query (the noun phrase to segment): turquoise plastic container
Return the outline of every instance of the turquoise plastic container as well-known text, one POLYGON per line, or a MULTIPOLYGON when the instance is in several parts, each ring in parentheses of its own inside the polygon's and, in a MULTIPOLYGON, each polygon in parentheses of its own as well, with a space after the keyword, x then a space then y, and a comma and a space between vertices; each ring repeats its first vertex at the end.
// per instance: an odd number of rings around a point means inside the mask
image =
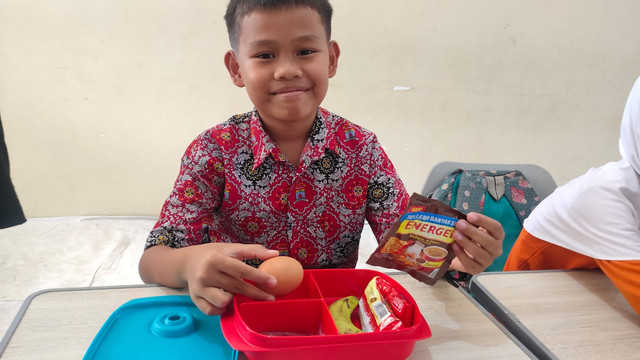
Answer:
POLYGON ((238 352, 229 346, 222 333, 219 316, 207 316, 200 312, 187 295, 168 295, 162 296, 134 299, 120 306, 107 320, 93 340, 83 359, 87 360, 102 359, 206 359, 237 360, 238 352))

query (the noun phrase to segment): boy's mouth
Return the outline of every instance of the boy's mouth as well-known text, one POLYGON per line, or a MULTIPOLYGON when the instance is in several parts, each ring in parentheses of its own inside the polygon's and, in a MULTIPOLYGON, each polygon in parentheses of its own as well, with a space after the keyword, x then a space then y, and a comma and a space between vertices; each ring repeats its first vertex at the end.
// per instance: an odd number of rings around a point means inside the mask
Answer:
POLYGON ((292 95, 306 92, 309 89, 302 87, 284 87, 286 88, 279 89, 271 93, 274 95, 292 95))

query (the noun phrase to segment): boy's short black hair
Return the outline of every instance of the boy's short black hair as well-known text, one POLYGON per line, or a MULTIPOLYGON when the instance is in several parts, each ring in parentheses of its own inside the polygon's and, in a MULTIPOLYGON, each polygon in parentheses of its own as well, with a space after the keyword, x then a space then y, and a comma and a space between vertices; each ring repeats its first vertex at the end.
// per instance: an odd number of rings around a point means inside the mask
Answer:
POLYGON ((240 29, 240 25, 243 18, 255 11, 264 10, 276 10, 289 7, 306 6, 318 12, 325 28, 327 39, 331 40, 331 21, 333 10, 328 0, 230 0, 224 17, 228 31, 230 44, 233 49, 237 51, 238 40, 240 29))

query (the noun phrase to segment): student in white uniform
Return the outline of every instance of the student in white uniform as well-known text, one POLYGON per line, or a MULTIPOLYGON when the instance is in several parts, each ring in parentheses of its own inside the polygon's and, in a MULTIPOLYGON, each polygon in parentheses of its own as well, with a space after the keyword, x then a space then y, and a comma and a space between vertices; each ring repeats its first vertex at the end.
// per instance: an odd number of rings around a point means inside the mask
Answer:
POLYGON ((630 93, 622 118, 619 145, 621 159, 590 170, 583 175, 558 188, 538 206, 524 222, 523 229, 510 254, 504 270, 583 269, 600 268, 612 281, 638 314, 640 314, 640 240, 640 78, 638 78, 630 93))

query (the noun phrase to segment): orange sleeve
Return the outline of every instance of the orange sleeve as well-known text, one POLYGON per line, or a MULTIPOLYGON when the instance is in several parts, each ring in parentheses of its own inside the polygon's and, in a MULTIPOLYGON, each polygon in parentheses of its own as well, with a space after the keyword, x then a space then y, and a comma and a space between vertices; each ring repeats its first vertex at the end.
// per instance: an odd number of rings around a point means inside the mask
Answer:
POLYGON ((615 260, 596 260, 598 265, 609 279, 613 282, 616 287, 629 303, 636 312, 640 315, 640 277, 637 275, 640 274, 640 260, 617 261, 615 260))
POLYGON ((530 234, 523 228, 510 253, 504 267, 504 271, 533 270, 568 269, 594 269, 598 267, 595 260, 592 258, 559 246, 542 240, 530 234))

